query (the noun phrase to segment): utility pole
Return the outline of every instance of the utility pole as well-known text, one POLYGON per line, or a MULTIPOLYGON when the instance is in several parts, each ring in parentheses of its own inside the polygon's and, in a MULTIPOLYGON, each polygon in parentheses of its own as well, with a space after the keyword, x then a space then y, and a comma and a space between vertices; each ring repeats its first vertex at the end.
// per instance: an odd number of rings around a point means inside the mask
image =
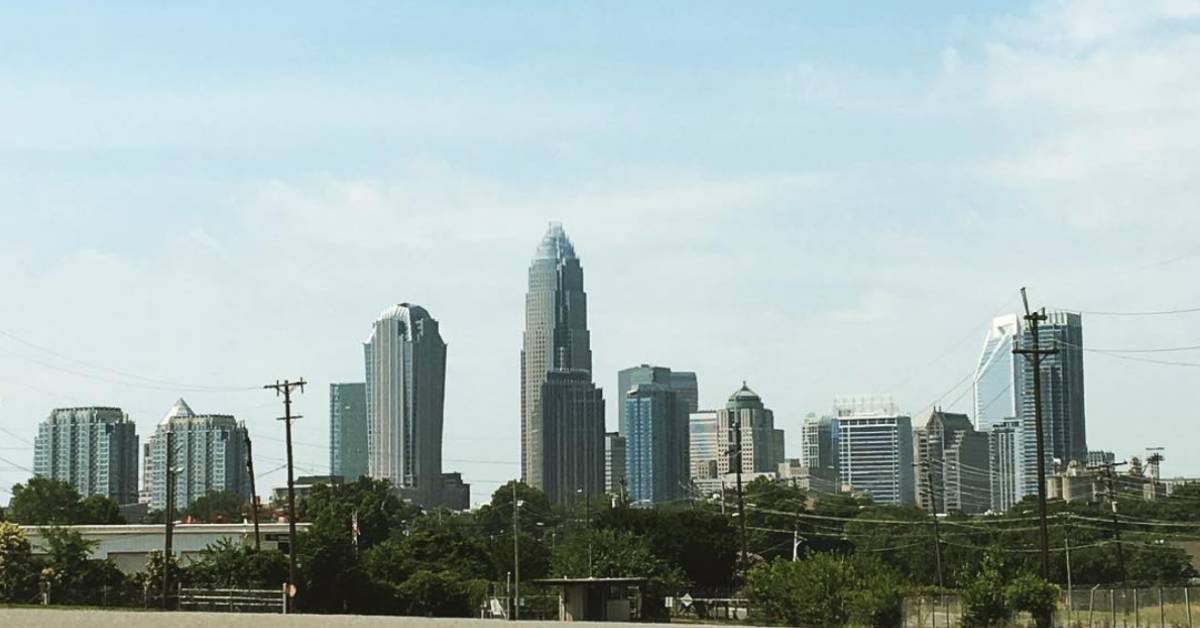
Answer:
POLYGON ((164 522, 165 526, 162 574, 162 598, 161 602, 163 610, 169 610, 170 574, 170 567, 172 560, 173 528, 175 493, 174 448, 172 428, 168 426, 166 433, 166 466, 165 470, 166 492, 166 503, 164 511, 164 522))
POLYGON ((1026 313, 1024 318, 1030 325, 1032 347, 1028 349, 1022 348, 1014 341, 1013 354, 1024 355, 1032 366, 1036 441, 1037 471, 1037 490, 1041 539, 1042 577, 1048 582, 1050 578, 1050 561, 1046 485, 1045 442, 1042 403, 1041 374, 1041 365, 1044 358, 1058 353, 1058 348, 1042 349, 1039 345, 1039 325, 1048 318, 1043 309, 1035 312, 1030 310, 1026 289, 1022 288, 1021 293, 1026 313))
POLYGON ((286 433, 288 506, 289 540, 288 610, 290 614, 295 612, 295 606, 294 597, 296 592, 297 576, 296 554, 297 550, 296 541, 296 520, 292 431, 292 421, 303 417, 297 415, 293 416, 291 409, 291 397, 293 390, 298 389, 302 392, 307 382, 302 378, 295 382, 287 380, 264 386, 264 389, 274 389, 278 397, 281 393, 284 398, 285 416, 278 419, 285 422, 286 433))
POLYGON ((942 552, 938 514, 937 496, 933 480, 932 464, 921 463, 925 470, 926 480, 930 496, 931 508, 931 513, 933 521, 933 529, 935 540, 935 551, 938 582, 940 588, 945 588, 943 572, 942 552))
POLYGON ((1073 582, 1071 562, 1070 531, 1071 518, 1072 516, 1070 512, 1063 512, 1065 524, 1064 542, 1066 566, 1067 588, 1067 601, 1068 625, 1071 625, 1071 616, 1073 612, 1073 582))
MULTIPOLYGON (((736 482, 738 514, 740 531, 740 540, 741 554, 739 562, 739 568, 744 579, 749 561, 747 548, 746 527, 742 475, 742 427, 740 410, 732 410, 733 420, 733 427, 735 438, 734 453, 736 457, 736 482)), ((722 488, 725 482, 722 478, 722 488)))
POLYGON ((519 522, 519 509, 520 503, 518 499, 517 486, 517 482, 515 479, 512 484, 513 526, 514 568, 513 605, 512 620, 519 620, 520 600, 519 590, 520 576, 520 565, 519 542, 520 529, 519 522))
POLYGON ((1127 464, 1122 462, 1120 463, 1105 463, 1102 467, 1106 488, 1107 497, 1111 505, 1113 536, 1117 549, 1118 566, 1121 582, 1124 587, 1126 580, 1126 574, 1123 547, 1121 540, 1120 522, 1118 512, 1117 492, 1115 488, 1115 466, 1127 464))
POLYGON ((250 485, 252 518, 254 530, 254 543, 256 552, 261 549, 260 540, 259 517, 258 507, 259 499, 256 489, 256 481, 253 463, 252 448, 251 440, 247 431, 245 434, 246 458, 250 485))

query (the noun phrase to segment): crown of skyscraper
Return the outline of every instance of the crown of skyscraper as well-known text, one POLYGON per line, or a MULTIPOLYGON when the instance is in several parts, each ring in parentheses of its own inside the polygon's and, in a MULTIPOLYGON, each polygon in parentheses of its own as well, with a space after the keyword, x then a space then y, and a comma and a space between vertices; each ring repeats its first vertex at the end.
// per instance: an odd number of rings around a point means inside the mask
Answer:
POLYGON ((559 222, 551 222, 547 231, 538 247, 536 259, 559 260, 575 259, 576 255, 573 245, 559 222))

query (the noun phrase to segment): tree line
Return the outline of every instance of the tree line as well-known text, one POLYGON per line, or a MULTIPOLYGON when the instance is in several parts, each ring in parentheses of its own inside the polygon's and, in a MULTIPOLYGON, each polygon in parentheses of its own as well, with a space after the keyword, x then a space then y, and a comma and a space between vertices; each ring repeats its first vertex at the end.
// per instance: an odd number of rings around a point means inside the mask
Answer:
MULTIPOLYGON (((474 617, 489 595, 503 596, 518 553, 522 581, 548 577, 646 577, 647 612, 665 613, 661 597, 748 597, 756 622, 784 625, 850 625, 895 628, 905 596, 931 592, 956 592, 963 598, 966 624, 983 627, 1001 624, 1020 611, 1043 617, 1067 580, 1066 548, 1071 545, 1071 580, 1075 585, 1176 584, 1197 575, 1186 552, 1173 543, 1200 537, 1200 490, 1188 486, 1157 502, 1122 502, 1121 545, 1116 544, 1111 511, 1100 505, 1051 503, 1052 582, 1041 581, 1035 504, 1027 501, 1002 516, 968 516, 958 513, 942 518, 936 538, 930 514, 915 507, 875 505, 869 499, 844 494, 813 497, 792 486, 764 480, 751 481, 744 490, 746 556, 741 555, 741 525, 733 504, 707 499, 687 500, 656 509, 636 508, 609 496, 562 506, 552 505, 543 492, 515 481, 501 487, 475 512, 425 511, 398 498, 388 482, 363 478, 350 484, 316 486, 299 505, 298 519, 309 524, 298 540, 298 607, 302 612, 474 617)), ((277 588, 287 577, 287 556, 240 543, 221 542, 186 564, 164 564, 160 553, 152 554, 144 572, 124 577, 108 561, 89 559, 87 542, 68 529, 50 528, 44 535, 48 547, 35 555, 18 526, 0 527, 0 602, 24 603, 49 586, 60 603, 97 603, 98 590, 142 600, 160 585, 164 570, 187 587, 277 588)), ((4 518, 25 525, 59 526, 113 519, 110 511, 49 480, 37 478, 15 489, 4 518)), ((244 506, 237 496, 213 495, 198 502, 197 520, 224 516, 237 521, 244 506)))

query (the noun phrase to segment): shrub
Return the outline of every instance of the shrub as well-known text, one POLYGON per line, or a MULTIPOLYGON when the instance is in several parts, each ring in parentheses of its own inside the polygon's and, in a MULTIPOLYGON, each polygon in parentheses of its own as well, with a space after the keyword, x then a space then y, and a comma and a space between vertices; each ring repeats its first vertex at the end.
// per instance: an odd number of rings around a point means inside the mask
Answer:
POLYGON ((1058 587, 1032 574, 1027 573, 1017 577, 1004 589, 1004 598, 1009 609, 1014 612, 1029 612, 1035 621, 1037 628, 1050 628, 1053 615, 1060 593, 1058 587))

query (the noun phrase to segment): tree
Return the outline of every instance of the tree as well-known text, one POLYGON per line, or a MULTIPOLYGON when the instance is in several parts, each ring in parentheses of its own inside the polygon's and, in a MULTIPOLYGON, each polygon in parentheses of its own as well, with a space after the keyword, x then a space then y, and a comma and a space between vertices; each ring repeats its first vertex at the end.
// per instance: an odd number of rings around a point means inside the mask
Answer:
POLYGON ((404 530, 422 513, 420 508, 399 498, 388 480, 373 479, 363 476, 353 483, 338 485, 317 484, 298 506, 298 518, 333 533, 345 535, 346 541, 350 540, 352 520, 357 515, 359 533, 358 546, 360 550, 365 550, 386 539, 393 534, 404 530))
POLYGON ((98 603, 102 598, 106 588, 118 589, 124 585, 126 579, 109 559, 93 559, 89 556, 99 542, 86 540, 78 531, 59 527, 51 527, 43 530, 46 546, 46 556, 44 563, 45 580, 53 583, 52 599, 59 603, 71 604, 78 603, 98 603))
POLYGON ((24 532, 16 524, 0 522, 0 603, 16 603, 27 602, 35 592, 38 569, 33 557, 31 544, 24 532))
POLYGON ((126 520, 120 513, 119 507, 116 501, 104 495, 94 494, 83 500, 80 506, 80 511, 78 523, 85 525, 114 525, 125 524, 126 520))
POLYGON ((1035 621, 1037 628, 1049 628, 1052 624, 1053 615, 1060 593, 1058 587, 1030 573, 1025 573, 1015 578, 1004 590, 1004 601, 1011 612, 1029 612, 1035 621))
POLYGON ((780 625, 838 627, 846 625, 849 615, 844 599, 856 583, 855 575, 848 559, 830 554, 814 553, 804 560, 795 562, 779 559, 751 570, 747 576, 748 593, 753 606, 766 622, 780 625))
POLYGON ((196 561, 188 566, 189 581, 196 586, 212 588, 254 588, 265 589, 276 588, 287 581, 288 567, 287 555, 275 550, 257 550, 248 544, 222 539, 204 549, 196 561))
POLYGON ((486 589, 486 581, 478 582, 463 581, 455 574, 449 571, 438 571, 420 570, 396 588, 397 595, 402 601, 405 614, 412 616, 439 617, 472 617, 478 602, 486 589))
POLYGON ((169 575, 169 581, 173 583, 187 582, 187 574, 183 569, 178 555, 173 553, 169 562, 164 560, 164 553, 160 550, 151 550, 147 556, 147 564, 145 572, 145 577, 142 582, 145 594, 151 599, 155 599, 162 595, 164 574, 169 575))
POLYGON ((191 517, 196 521, 202 523, 211 523, 223 521, 232 522, 240 521, 242 509, 246 502, 242 495, 234 491, 211 491, 195 499, 185 512, 185 516, 191 517))
POLYGON ((686 580, 678 567, 663 560, 654 554, 647 538, 628 532, 611 529, 594 529, 573 534, 567 542, 555 549, 553 556, 554 573, 567 577, 581 578, 594 577, 630 577, 645 578, 649 580, 648 594, 652 596, 679 595, 686 584, 686 580))
POLYGON ((1004 572, 1004 565, 999 548, 991 548, 985 554, 977 573, 967 581, 966 585, 961 591, 963 610, 962 624, 966 628, 989 628, 1003 624, 1011 619, 1012 613, 1005 599, 1005 588, 1007 579, 1004 572))
POLYGON ((14 485, 7 515, 12 522, 22 525, 76 525, 83 519, 83 514, 80 494, 70 483, 42 477, 33 477, 25 484, 14 485))

